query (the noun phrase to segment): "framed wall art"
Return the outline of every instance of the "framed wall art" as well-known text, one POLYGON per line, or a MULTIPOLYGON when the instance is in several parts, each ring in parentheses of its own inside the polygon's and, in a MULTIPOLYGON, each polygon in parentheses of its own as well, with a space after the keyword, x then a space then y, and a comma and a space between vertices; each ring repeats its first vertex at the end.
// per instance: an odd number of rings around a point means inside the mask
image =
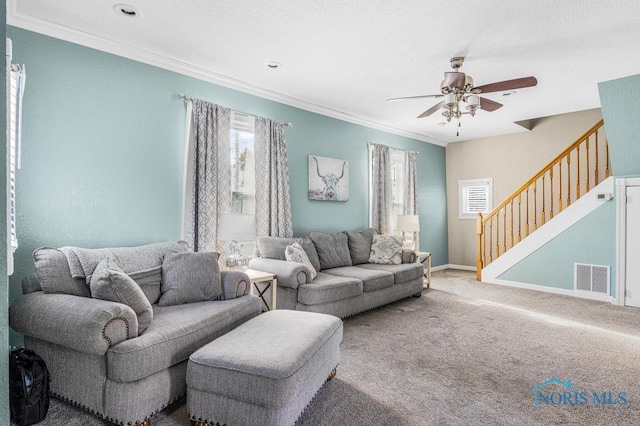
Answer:
POLYGON ((311 200, 328 201, 336 201, 345 202, 349 200, 349 170, 348 161, 312 155, 308 155, 309 172, 308 197, 311 200))

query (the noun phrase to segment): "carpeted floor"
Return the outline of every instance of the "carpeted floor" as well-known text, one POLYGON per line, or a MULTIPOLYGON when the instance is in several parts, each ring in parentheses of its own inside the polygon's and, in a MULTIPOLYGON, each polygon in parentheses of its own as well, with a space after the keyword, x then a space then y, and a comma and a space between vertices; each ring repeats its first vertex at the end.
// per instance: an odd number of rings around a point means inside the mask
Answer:
MULTIPOLYGON (((475 282, 474 273, 448 270, 433 274, 431 289, 425 290, 421 298, 411 298, 345 320, 340 364, 336 378, 324 386, 299 420, 298 426, 341 425, 540 425, 556 424, 587 425, 640 425, 640 309, 618 307, 611 304, 475 282), (556 405, 543 402, 535 409, 532 387, 553 377, 565 382, 571 380, 572 390, 555 383, 544 387, 544 392, 557 392, 552 400, 556 405), (557 404, 566 391, 571 401, 577 401, 576 393, 583 395, 582 405, 557 404), (602 401, 602 393, 611 392, 607 406, 593 404, 594 391, 602 401), (619 392, 625 392, 626 404, 612 404, 620 401, 619 392)), ((101 425, 107 423, 54 399, 47 418, 41 425, 101 425)), ((189 425, 183 400, 151 419, 153 425, 189 425)))

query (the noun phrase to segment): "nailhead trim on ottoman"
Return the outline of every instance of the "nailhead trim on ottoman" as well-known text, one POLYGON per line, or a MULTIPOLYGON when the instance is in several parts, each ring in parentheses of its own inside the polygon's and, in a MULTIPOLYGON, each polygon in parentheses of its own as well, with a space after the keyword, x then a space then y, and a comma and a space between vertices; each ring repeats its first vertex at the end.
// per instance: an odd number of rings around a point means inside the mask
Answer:
POLYGON ((339 318, 324 314, 284 310, 270 311, 252 319, 194 352, 189 359, 187 371, 187 405, 190 418, 209 424, 277 426, 293 425, 304 409, 335 369, 339 361, 339 347, 343 334, 342 322, 339 318))

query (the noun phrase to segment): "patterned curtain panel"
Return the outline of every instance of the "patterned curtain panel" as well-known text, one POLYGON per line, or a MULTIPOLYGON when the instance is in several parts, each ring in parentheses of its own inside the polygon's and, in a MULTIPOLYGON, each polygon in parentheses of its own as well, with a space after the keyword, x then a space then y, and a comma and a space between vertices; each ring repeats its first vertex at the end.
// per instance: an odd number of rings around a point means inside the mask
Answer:
MULTIPOLYGON (((405 201, 405 214, 410 215, 418 215, 417 196, 417 180, 416 161, 417 153, 412 151, 405 151, 405 180, 406 184, 405 201)), ((413 232, 413 240, 415 243, 415 251, 419 251, 419 232, 413 232)))
POLYGON ((376 144, 372 144, 371 152, 372 158, 371 164, 372 166, 371 176, 372 182, 372 200, 371 204, 372 226, 376 233, 383 235, 389 233, 391 229, 391 209, 392 197, 391 164, 389 147, 384 145, 376 144))
POLYGON ((219 215, 230 211, 231 200, 230 141, 230 110, 226 108, 200 100, 193 100, 190 131, 188 136, 189 150, 187 157, 187 174, 185 187, 184 230, 184 238, 195 251, 212 251, 222 253, 227 253, 226 242, 217 241, 219 215))
POLYGON ((256 204, 255 208, 257 235, 264 236, 291 237, 293 233, 291 214, 290 192, 288 166, 288 158, 286 140, 282 123, 261 117, 255 117, 255 150, 256 162, 255 183, 256 191, 255 200, 256 204))

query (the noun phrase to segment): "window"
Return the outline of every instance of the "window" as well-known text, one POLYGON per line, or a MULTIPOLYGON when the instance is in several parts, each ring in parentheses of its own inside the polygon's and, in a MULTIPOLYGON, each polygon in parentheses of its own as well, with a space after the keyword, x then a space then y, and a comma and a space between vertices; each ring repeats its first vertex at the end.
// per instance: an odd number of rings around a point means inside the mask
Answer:
POLYGON ((459 200, 459 219, 476 219, 477 213, 481 213, 485 214, 490 212, 492 208, 492 178, 483 178, 485 179, 463 180, 458 180, 459 200))
POLYGON ((11 64, 12 47, 10 39, 7 39, 6 61, 7 86, 6 90, 7 96, 7 205, 7 235, 10 236, 8 255, 8 273, 10 276, 13 272, 13 254, 18 246, 16 227, 16 171, 19 166, 19 154, 21 134, 22 106, 22 95, 24 90, 25 76, 24 66, 11 64))
MULTIPOLYGON (((397 216, 406 214, 405 208, 406 200, 405 192, 406 174, 405 151, 394 149, 390 149, 391 170, 392 192, 391 229, 395 228, 397 216)), ((402 236, 402 231, 392 231, 392 235, 402 236)))
MULTIPOLYGON (((255 124, 255 117, 241 112, 231 111, 230 150, 231 178, 231 213, 238 214, 255 214, 255 153, 254 146, 255 124)), ((240 253, 245 256, 251 256, 255 247, 255 242, 242 242, 240 246, 240 253)))
POLYGON ((231 209, 231 213, 242 214, 255 214, 255 162, 254 139, 254 117, 250 115, 237 112, 231 112, 230 148, 231 172, 231 188, 232 194, 231 209))
MULTIPOLYGON (((388 231, 391 235, 403 237, 402 231, 395 231, 396 220, 399 215, 405 215, 411 213, 407 210, 412 208, 408 204, 408 178, 409 180, 407 151, 400 149, 389 148, 391 195, 390 204, 387 209, 388 213, 390 230, 388 231)), ((379 166, 374 165, 373 154, 373 144, 369 144, 369 196, 370 202, 369 209, 371 224, 373 221, 373 208, 374 192, 372 172, 379 166)))

